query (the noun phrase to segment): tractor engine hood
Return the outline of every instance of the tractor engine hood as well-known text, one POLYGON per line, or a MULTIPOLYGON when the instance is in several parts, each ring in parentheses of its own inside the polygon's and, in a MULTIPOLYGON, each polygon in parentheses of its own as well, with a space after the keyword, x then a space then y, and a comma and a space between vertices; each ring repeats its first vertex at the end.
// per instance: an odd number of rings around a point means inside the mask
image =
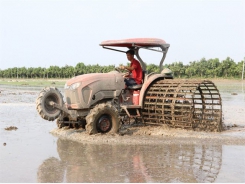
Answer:
POLYGON ((95 73, 80 75, 73 78, 67 81, 65 85, 65 96, 67 104, 69 107, 69 109, 84 109, 92 107, 90 106, 97 103, 102 100, 107 99, 112 99, 120 95, 121 92, 125 87, 124 79, 121 73, 114 71, 113 72, 105 73, 95 73))
MULTIPOLYGON (((66 86, 70 86, 76 83, 80 83, 83 85, 81 86, 86 86, 92 83, 100 81, 102 82, 106 82, 99 85, 104 86, 106 85, 106 84, 111 86, 112 85, 117 83, 121 86, 123 90, 124 86, 124 81, 123 83, 123 78, 121 74, 117 72, 110 72, 108 73, 95 73, 80 75, 72 78, 66 82, 66 86), (119 84, 123 84, 123 85, 121 85, 119 84)), ((116 87, 115 85, 113 88, 115 89, 116 87)), ((108 89, 107 87, 106 89, 108 89)))

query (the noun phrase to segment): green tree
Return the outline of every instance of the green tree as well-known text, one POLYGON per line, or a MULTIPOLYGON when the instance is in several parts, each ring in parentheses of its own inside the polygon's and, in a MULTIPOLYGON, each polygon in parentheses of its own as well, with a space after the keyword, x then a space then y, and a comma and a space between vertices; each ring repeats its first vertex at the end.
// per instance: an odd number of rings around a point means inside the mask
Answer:
POLYGON ((212 77, 217 78, 217 76, 220 76, 221 72, 219 67, 220 65, 219 59, 217 58, 213 59, 209 59, 207 62, 207 69, 206 73, 208 77, 212 77))
POLYGON ((189 63, 186 68, 185 72, 188 77, 191 78, 192 78, 192 77, 197 75, 197 69, 196 65, 197 67, 196 61, 192 61, 194 62, 189 62, 189 63))
POLYGON ((234 70, 234 66, 232 66, 236 63, 229 57, 226 58, 226 59, 221 62, 221 65, 223 77, 226 77, 226 79, 229 75, 232 76, 232 70, 234 70))
POLYGON ((159 71, 159 66, 158 66, 154 64, 150 64, 146 66, 146 69, 148 73, 156 72, 157 74, 159 71))
POLYGON ((84 63, 81 62, 79 63, 75 66, 76 75, 81 75, 86 73, 86 67, 84 63))
POLYGON ((172 70, 172 71, 176 77, 177 75, 178 77, 179 78, 185 74, 185 68, 182 62, 175 62, 169 66, 170 70, 172 70))

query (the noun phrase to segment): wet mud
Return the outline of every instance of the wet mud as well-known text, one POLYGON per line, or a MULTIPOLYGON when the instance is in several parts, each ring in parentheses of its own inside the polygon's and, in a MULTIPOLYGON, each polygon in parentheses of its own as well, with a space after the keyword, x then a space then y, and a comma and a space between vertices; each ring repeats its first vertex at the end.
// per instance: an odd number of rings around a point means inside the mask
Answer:
POLYGON ((23 87, 13 88, 0 85, 0 182, 144 182, 234 182, 245 182, 245 94, 242 86, 242 82, 217 81, 216 84, 220 91, 222 99, 224 124, 226 128, 224 132, 195 132, 190 130, 172 129, 167 127, 143 126, 139 124, 126 125, 122 127, 119 134, 104 135, 98 134, 90 136, 82 129, 56 129, 56 123, 43 120, 36 111, 35 106, 35 100, 41 88, 29 88, 23 87))

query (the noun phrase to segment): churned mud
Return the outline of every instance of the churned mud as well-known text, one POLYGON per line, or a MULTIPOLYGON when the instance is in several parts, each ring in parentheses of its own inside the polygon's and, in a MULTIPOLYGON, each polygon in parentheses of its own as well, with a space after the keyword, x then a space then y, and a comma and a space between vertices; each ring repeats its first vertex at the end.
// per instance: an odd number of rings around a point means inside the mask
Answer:
POLYGON ((190 130, 172 129, 165 126, 143 126, 139 124, 123 125, 118 134, 104 134, 89 135, 82 129, 68 129, 66 128, 58 129, 55 122, 51 122, 43 120, 36 111, 35 101, 41 88, 13 87, 0 86, 0 182, 51 182, 146 182, 226 182, 236 182, 245 183, 245 177, 245 94, 241 81, 217 81, 216 85, 220 91, 222 99, 223 111, 223 116, 225 128, 224 132, 197 132, 190 130))
POLYGON ((204 132, 196 132, 191 130, 171 129, 163 127, 141 126, 133 126, 128 127, 121 127, 119 134, 110 134, 102 135, 104 134, 88 135, 85 130, 79 129, 68 129, 64 128, 60 129, 57 128, 52 130, 51 133, 57 136, 65 138, 83 143, 96 144, 126 144, 133 145, 138 144, 142 145, 146 144, 160 144, 165 143, 170 144, 174 143, 185 144, 202 144, 204 140, 206 144, 226 144, 245 145, 245 130, 244 126, 240 126, 220 133, 204 132))

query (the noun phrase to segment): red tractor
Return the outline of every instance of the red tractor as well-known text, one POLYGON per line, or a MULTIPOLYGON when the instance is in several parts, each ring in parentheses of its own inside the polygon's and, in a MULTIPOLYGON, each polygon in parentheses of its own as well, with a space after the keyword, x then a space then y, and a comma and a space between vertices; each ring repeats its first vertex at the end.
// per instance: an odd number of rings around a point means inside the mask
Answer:
POLYGON ((143 70, 143 83, 131 87, 125 88, 124 77, 125 73, 117 69, 108 73, 93 73, 76 76, 66 82, 64 89, 65 103, 62 94, 54 87, 47 87, 41 91, 36 101, 37 110, 41 117, 46 120, 53 121, 57 119, 57 126, 60 128, 67 126, 74 128, 84 127, 89 134, 102 133, 117 133, 122 123, 128 121, 132 118, 145 124, 161 125, 164 124, 170 127, 209 131, 222 131, 222 106, 220 94, 217 88, 213 82, 206 80, 187 80, 173 79, 172 71, 162 66, 170 45, 161 39, 151 38, 134 38, 136 39, 114 40, 105 41, 100 44, 103 48, 124 53, 124 49, 133 49, 137 58, 140 63, 143 70), (160 73, 147 73, 145 64, 139 54, 139 49, 147 49, 154 52, 159 52, 163 54, 159 65, 160 73))

